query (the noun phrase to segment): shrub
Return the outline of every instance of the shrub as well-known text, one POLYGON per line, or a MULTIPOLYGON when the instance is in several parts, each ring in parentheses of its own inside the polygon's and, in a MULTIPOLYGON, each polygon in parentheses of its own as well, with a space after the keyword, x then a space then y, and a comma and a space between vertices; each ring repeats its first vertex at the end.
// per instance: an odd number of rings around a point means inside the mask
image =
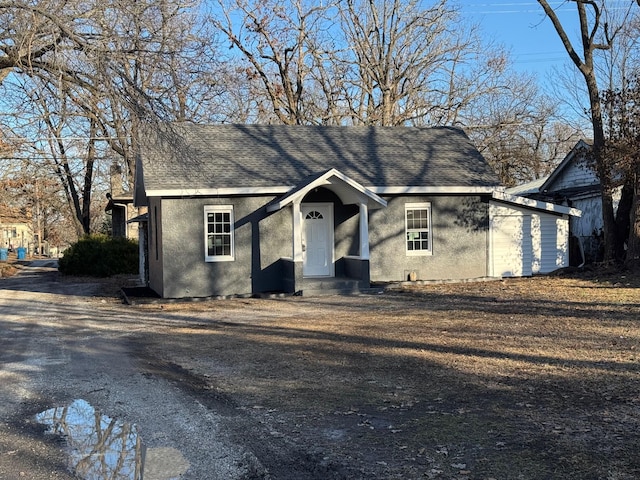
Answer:
POLYGON ((84 237, 65 251, 63 256, 59 261, 59 271, 66 275, 83 275, 99 277, 106 277, 118 274, 134 274, 138 272, 138 245, 135 241, 120 237, 114 238, 103 235, 90 235, 84 237))

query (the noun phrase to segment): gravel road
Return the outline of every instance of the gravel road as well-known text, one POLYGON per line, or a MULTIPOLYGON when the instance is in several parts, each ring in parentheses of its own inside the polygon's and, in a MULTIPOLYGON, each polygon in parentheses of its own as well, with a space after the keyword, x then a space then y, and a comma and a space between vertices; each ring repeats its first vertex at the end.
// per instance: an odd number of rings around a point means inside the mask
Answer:
POLYGON ((584 272, 582 277, 554 277, 409 287, 379 295, 155 302, 142 298, 134 305, 125 305, 115 294, 122 279, 99 283, 58 276, 55 261, 40 261, 22 269, 14 278, 0 278, 0 480, 35 479, 359 480, 513 478, 524 480, 606 478, 639 479, 639 332, 638 276, 584 272))
POLYGON ((135 354, 134 338, 146 328, 144 320, 133 317, 131 311, 112 297, 100 295, 104 286, 99 283, 75 282, 60 279, 54 261, 39 261, 21 269, 17 276, 0 280, 0 479, 141 478, 145 480, 179 478, 204 479, 232 479, 265 478, 266 473, 255 457, 243 447, 230 440, 221 426, 220 414, 166 378, 149 373, 149 368, 135 354))

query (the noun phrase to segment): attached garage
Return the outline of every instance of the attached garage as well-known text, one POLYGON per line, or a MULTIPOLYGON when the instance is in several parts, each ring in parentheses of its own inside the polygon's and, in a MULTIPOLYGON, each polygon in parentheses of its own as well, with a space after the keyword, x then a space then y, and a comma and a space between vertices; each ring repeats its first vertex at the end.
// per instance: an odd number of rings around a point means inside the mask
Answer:
POLYGON ((490 275, 496 277, 516 277, 548 273, 569 265, 569 216, 581 216, 581 211, 566 207, 516 196, 508 195, 502 192, 495 192, 489 206, 490 229, 489 234, 489 267, 490 275))

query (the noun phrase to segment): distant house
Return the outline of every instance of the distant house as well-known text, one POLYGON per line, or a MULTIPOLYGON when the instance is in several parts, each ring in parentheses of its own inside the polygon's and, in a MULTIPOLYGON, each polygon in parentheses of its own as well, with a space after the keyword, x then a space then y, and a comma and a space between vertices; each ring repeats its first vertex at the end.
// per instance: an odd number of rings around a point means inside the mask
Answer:
POLYGON ((163 297, 200 297, 281 292, 304 294, 368 289, 372 282, 460 279, 525 275, 550 271, 568 265, 568 218, 577 210, 506 194, 488 164, 461 130, 449 128, 228 125, 177 124, 147 127, 140 139, 141 146, 136 172, 135 205, 148 207, 147 255, 148 285, 163 297))
MULTIPOLYGON (((574 250, 572 257, 572 263, 576 265, 593 262, 600 258, 602 246, 603 218, 602 213, 601 186, 597 174, 589 165, 585 157, 592 145, 580 139, 576 144, 549 176, 524 185, 508 189, 509 193, 543 201, 568 206, 582 211, 582 216, 572 216, 570 222, 570 233, 574 250)), ((615 209, 620 198, 619 188, 614 196, 615 209)))
POLYGON ((34 239, 34 235, 31 218, 27 213, 23 213, 19 208, 11 208, 5 205, 0 205, 0 248, 4 248, 10 251, 21 247, 26 248, 33 247, 34 239))
POLYGON ((138 223, 130 221, 138 215, 138 209, 134 208, 133 203, 133 193, 125 191, 123 187, 124 180, 121 168, 114 164, 110 170, 110 192, 106 194, 107 200, 107 204, 104 211, 111 217, 111 230, 110 232, 113 237, 122 237, 136 239, 138 236, 138 223))
POLYGON ((110 236, 118 238, 127 238, 139 241, 139 265, 140 279, 143 283, 146 282, 148 276, 147 251, 148 243, 146 236, 148 231, 146 224, 148 217, 144 208, 141 209, 134 206, 134 202, 133 193, 124 189, 125 181, 121 167, 116 164, 112 164, 110 171, 110 192, 106 194, 107 202, 105 207, 105 211, 110 217, 110 236))

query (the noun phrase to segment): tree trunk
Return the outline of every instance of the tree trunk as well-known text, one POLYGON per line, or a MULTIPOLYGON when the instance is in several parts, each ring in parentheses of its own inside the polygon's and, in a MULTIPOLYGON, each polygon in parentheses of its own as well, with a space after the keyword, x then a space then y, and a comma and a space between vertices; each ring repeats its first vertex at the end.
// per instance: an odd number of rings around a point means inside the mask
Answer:
POLYGON ((625 245, 630 235, 630 229, 631 213, 634 206, 634 185, 632 180, 627 180, 623 186, 619 203, 615 218, 617 235, 616 258, 620 261, 624 261, 626 256, 625 245))
POLYGON ((610 264, 616 260, 616 247, 617 243, 616 226, 613 205, 613 196, 611 188, 603 186, 601 195, 602 203, 603 228, 604 238, 604 256, 603 261, 610 264))
POLYGON ((630 221, 630 227, 625 264, 631 271, 640 271, 640 200, 639 196, 640 192, 640 175, 636 174, 635 176, 633 198, 630 221))
POLYGON ((581 44, 584 59, 580 58, 555 11, 549 4, 548 0, 537 0, 553 24, 569 56, 584 78, 589 97, 590 111, 593 133, 593 158, 595 165, 595 169, 601 183, 602 201, 602 213, 604 240, 604 262, 615 262, 616 255, 617 236, 612 196, 613 192, 611 177, 611 167, 605 156, 605 139, 600 95, 594 63, 594 51, 610 48, 610 44, 603 45, 598 43, 594 40, 600 24, 602 12, 594 2, 586 0, 574 0, 580 22, 581 44), (591 7, 591 17, 587 12, 587 7, 591 7))
POLYGON ((95 158, 96 156, 95 143, 95 139, 97 128, 96 122, 93 118, 90 122, 90 126, 89 130, 90 134, 85 163, 85 172, 82 193, 82 210, 80 219, 82 224, 84 234, 89 235, 91 232, 91 196, 93 180, 95 158))
POLYGON ((592 101, 592 118, 594 134, 593 149, 594 160, 596 165, 596 171, 601 184, 601 194, 604 246, 604 262, 609 263, 616 261, 617 232, 617 228, 613 205, 613 191, 611 177, 611 170, 608 163, 604 157, 604 133, 602 125, 602 120, 600 115, 599 102, 592 101))

